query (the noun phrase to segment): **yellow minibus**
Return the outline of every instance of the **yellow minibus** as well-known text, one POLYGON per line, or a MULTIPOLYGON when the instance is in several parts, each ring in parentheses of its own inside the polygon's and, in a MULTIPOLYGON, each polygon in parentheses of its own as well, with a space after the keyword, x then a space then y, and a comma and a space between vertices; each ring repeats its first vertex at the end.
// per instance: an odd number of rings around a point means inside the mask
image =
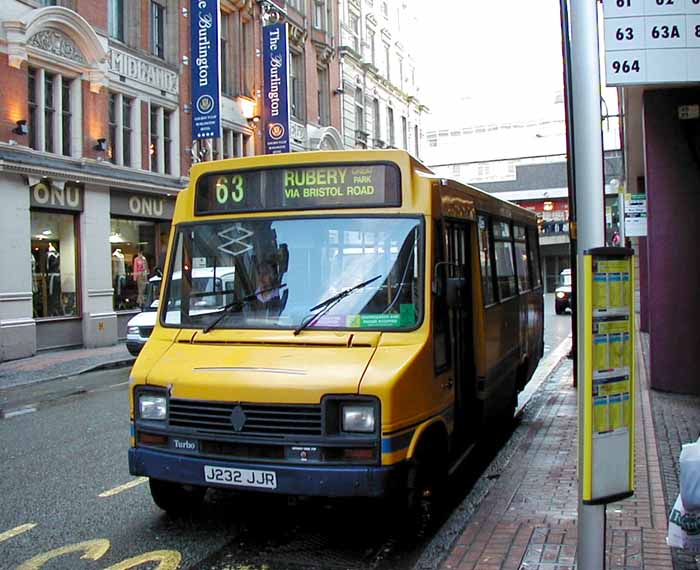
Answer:
POLYGON ((463 461, 485 427, 511 421, 519 393, 532 374, 543 352, 543 303, 536 214, 467 186, 437 176, 403 150, 362 151, 357 150, 280 154, 208 162, 193 166, 188 187, 177 198, 156 326, 132 369, 130 387, 131 430, 129 472, 148 477, 154 503, 172 514, 195 509, 209 487, 301 496, 346 497, 396 497, 409 506, 434 497, 447 476, 463 461))

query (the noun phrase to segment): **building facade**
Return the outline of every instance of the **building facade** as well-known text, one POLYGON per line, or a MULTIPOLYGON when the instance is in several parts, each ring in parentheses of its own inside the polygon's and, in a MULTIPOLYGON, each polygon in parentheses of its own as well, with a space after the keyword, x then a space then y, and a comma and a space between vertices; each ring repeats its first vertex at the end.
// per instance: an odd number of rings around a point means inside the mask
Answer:
POLYGON ((341 39, 340 50, 342 81, 336 90, 342 101, 343 142, 345 148, 403 148, 420 159, 421 118, 426 108, 420 104, 416 80, 416 65, 409 46, 416 36, 411 0, 340 0, 341 39))
MULTIPOLYGON (((431 126, 424 131, 424 155, 426 164, 442 176, 460 181, 520 205, 537 213, 540 220, 540 250, 546 292, 553 292, 559 283, 561 271, 570 267, 568 182, 566 154, 566 130, 563 95, 555 92, 550 102, 530 111, 531 117, 510 105, 494 105, 491 113, 483 112, 483 106, 473 101, 456 104, 449 118, 433 117, 431 126), (461 125, 454 124, 453 116, 466 117, 461 125)), ((606 114, 604 129, 605 153, 606 235, 609 242, 619 227, 618 204, 620 199, 618 194, 619 182, 623 176, 618 116, 606 114)))
POLYGON ((254 154, 256 148, 255 99, 260 90, 259 60, 261 9, 253 0, 221 1, 222 57, 227 59, 222 80, 223 138, 196 144, 191 143, 189 29, 188 1, 172 0, 6 0, 0 18, 0 179, 2 243, 0 253, 6 267, 0 282, 0 360, 23 357, 44 349, 73 346, 95 347, 113 344, 125 335, 127 321, 142 307, 146 281, 163 266, 176 194, 185 186, 192 161, 254 154))
MULTIPOLYGON (((340 102, 334 90, 341 80, 337 47, 339 33, 338 4, 332 0, 280 0, 263 2, 264 22, 286 21, 288 31, 289 61, 289 98, 291 145, 291 151, 334 150, 342 149, 340 102)), ((258 137, 262 145, 261 131, 258 137)))

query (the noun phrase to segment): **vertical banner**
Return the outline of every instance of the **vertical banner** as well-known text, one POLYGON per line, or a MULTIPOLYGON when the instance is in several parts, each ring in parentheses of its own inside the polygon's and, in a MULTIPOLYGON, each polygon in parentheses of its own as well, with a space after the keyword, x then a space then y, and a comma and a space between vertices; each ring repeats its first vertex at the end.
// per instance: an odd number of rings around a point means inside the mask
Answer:
POLYGON ((287 34, 287 24, 283 22, 269 25, 263 27, 263 64, 264 86, 264 112, 265 154, 271 154, 290 152, 288 77, 289 61, 287 34))
POLYGON ((191 57, 192 135, 193 140, 221 137, 220 104, 219 60, 219 0, 191 0, 190 20, 191 30, 191 57))

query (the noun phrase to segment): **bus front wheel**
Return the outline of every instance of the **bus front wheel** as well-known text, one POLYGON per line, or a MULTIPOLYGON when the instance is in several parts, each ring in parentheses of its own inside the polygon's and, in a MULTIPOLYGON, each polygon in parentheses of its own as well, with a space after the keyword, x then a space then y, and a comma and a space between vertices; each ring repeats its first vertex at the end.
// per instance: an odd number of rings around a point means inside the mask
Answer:
POLYGON ((175 516, 180 516, 190 514, 194 512, 198 509, 202 502, 206 491, 205 487, 178 484, 173 482, 150 478, 149 483, 150 490, 153 500, 157 506, 169 514, 175 516))
POLYGON ((444 503, 447 479, 447 457, 446 450, 435 438, 421 444, 410 464, 405 499, 405 510, 408 516, 404 519, 412 528, 420 530, 429 525, 437 516, 440 509, 444 503))

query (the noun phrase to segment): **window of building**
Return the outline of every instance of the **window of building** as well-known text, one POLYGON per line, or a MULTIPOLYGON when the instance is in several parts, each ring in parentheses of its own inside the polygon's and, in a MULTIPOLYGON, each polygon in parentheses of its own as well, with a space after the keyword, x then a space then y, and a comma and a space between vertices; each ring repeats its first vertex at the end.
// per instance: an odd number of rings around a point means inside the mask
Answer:
POLYGON ((121 141, 122 145, 122 164, 128 166, 132 165, 131 139, 132 133, 132 111, 133 99, 123 96, 122 97, 122 137, 121 141))
POLYGON ((149 150, 150 158, 150 170, 157 173, 159 169, 159 142, 158 129, 159 121, 158 112, 159 108, 155 106, 151 105, 150 110, 150 146, 149 150))
POLYGON ((117 98, 117 94, 113 93, 109 93, 108 100, 108 135, 109 137, 107 154, 108 158, 112 163, 117 164, 117 159, 116 145, 117 143, 117 107, 118 103, 117 98))
POLYGON ((373 133, 374 145, 377 146, 378 141, 381 141, 381 126, 380 107, 380 103, 378 98, 374 98, 372 106, 373 122, 373 133))
POLYGON ((367 27, 367 39, 369 48, 370 56, 370 63, 376 67, 376 35, 374 29, 367 27))
POLYGON ((222 11, 220 15, 220 62, 221 92, 228 95, 232 94, 231 77, 231 70, 229 53, 230 45, 228 39, 229 30, 231 27, 232 14, 222 11))
POLYGON ((133 127, 132 122, 133 115, 132 110, 134 99, 115 92, 110 92, 108 100, 108 122, 109 136, 107 156, 112 163, 127 166, 132 166, 132 143, 131 139, 133 127))
POLYGON ((489 305, 495 302, 493 283, 493 277, 490 246, 489 229, 489 221, 487 217, 483 216, 478 216, 478 235, 480 262, 481 271, 482 291, 484 305, 489 305))
POLYGON ((517 294, 515 270, 513 259, 513 245, 511 240, 510 227, 508 222, 493 222, 494 247, 495 263, 499 299, 504 300, 517 294))
POLYGON ((360 18, 358 14, 350 10, 349 14, 349 18, 350 28, 352 36, 352 48, 356 53, 360 53, 360 18))
POLYGON ((37 103, 36 96, 37 92, 36 83, 36 69, 31 67, 28 70, 28 136, 30 148, 38 150, 39 149, 38 138, 37 103))
POLYGON ((402 116, 402 136, 403 148, 407 150, 408 150, 408 129, 407 118, 404 116, 402 116))
POLYGON ((317 87, 318 110, 318 123, 322 126, 326 126, 330 124, 330 89, 328 67, 322 66, 317 68, 318 88, 317 87))
POLYGON ((165 24, 165 7, 156 1, 152 0, 151 3, 151 53, 157 57, 164 58, 164 46, 165 24))
POLYGON ((31 210, 30 214, 31 226, 31 251, 33 318, 76 316, 80 314, 78 305, 77 252, 76 216, 71 214, 31 210))
POLYGON ((28 72, 28 95, 27 99, 28 113, 29 146, 34 149, 58 154, 71 155, 79 149, 72 149, 73 142, 72 135, 76 130, 75 126, 78 99, 74 104, 74 90, 78 87, 75 80, 57 73, 50 73, 40 68, 29 67, 28 72))
POLYGON ((355 102, 355 121, 356 139, 364 144, 366 141, 366 136, 364 133, 364 125, 365 121, 364 114, 364 101, 362 89, 358 86, 355 91, 354 104, 355 102))
POLYGON ((172 150, 171 127, 171 113, 165 112, 163 114, 163 135, 162 139, 163 143, 163 154, 164 170, 166 174, 172 174, 172 166, 171 162, 172 150))
POLYGON ((175 132, 173 128, 173 113, 169 110, 162 107, 151 104, 150 109, 149 119, 150 146, 149 150, 151 171, 169 175, 173 174, 173 166, 174 154, 172 140, 175 132))
POLYGON ((390 146, 395 146, 395 134, 394 115, 393 108, 387 106, 387 118, 388 130, 387 128, 388 136, 388 142, 390 146))
POLYGON ((292 117, 300 121, 304 120, 305 116, 304 93, 303 89, 304 83, 303 65, 304 61, 301 52, 290 51, 290 109, 292 117))
POLYGON ((419 130, 418 125, 414 125, 414 146, 415 158, 419 158, 420 155, 419 150, 419 130))
POLYGON ((390 57, 390 48, 389 44, 384 43, 385 59, 385 66, 386 78, 387 80, 391 80, 390 57))
POLYGON ((313 25, 316 29, 323 30, 327 30, 326 18, 327 14, 326 4, 326 0, 313 0, 313 6, 314 10, 313 15, 313 25))
POLYGON ((108 32, 111 37, 120 41, 124 41, 124 0, 109 0, 108 5, 108 32))
POLYGON ((404 84, 404 77, 403 62, 403 58, 400 56, 398 56, 398 61, 399 83, 399 88, 403 90, 404 84))
POLYGON ((388 2, 386 1, 382 1, 381 6, 381 13, 383 17, 388 18, 389 11, 388 8, 388 2))
POLYGON ((44 76, 44 149, 49 152, 56 152, 56 147, 54 139, 55 105, 54 100, 54 88, 56 76, 45 71, 44 76))
POLYGON ((304 13, 304 0, 287 0, 287 5, 293 8, 298 12, 302 14, 304 13))
POLYGON ((111 262, 114 292, 113 297, 114 310, 130 310, 142 308, 145 302, 146 285, 157 267, 162 265, 170 227, 170 223, 111 217, 111 231, 109 239, 111 252, 111 262))

